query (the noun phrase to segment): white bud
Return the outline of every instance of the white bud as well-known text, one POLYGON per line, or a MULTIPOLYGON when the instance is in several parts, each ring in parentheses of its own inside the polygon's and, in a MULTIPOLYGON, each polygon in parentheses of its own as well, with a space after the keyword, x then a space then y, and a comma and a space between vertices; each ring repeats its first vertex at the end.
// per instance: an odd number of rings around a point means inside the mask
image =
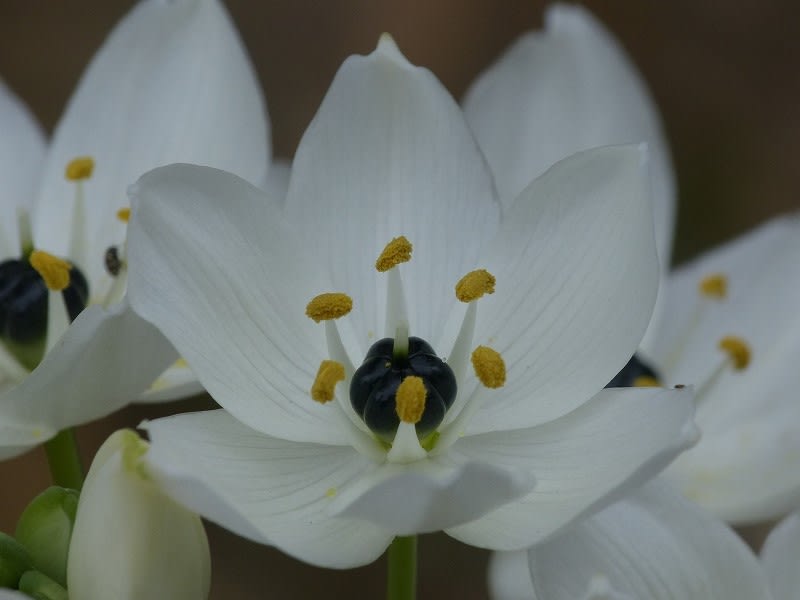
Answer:
POLYGON ((202 600, 208 597, 210 585, 210 557, 207 539, 200 518, 165 496, 148 476, 144 459, 149 445, 131 430, 120 430, 111 435, 99 450, 90 469, 80 497, 68 558, 67 581, 70 597, 85 600, 122 600, 148 598, 169 598, 173 600, 202 600))

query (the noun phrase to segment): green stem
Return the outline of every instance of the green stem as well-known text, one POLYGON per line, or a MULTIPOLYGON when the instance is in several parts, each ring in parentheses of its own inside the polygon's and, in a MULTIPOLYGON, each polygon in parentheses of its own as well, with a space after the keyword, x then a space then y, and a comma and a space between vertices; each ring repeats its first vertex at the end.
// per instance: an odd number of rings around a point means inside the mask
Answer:
POLYGON ((74 429, 69 428, 61 431, 54 437, 44 444, 52 478, 55 485, 77 490, 81 489, 84 477, 83 470, 78 450, 74 429))
POLYGON ((387 600, 414 600, 416 595, 417 549, 417 539, 415 535, 405 537, 395 537, 388 550, 388 575, 387 600))

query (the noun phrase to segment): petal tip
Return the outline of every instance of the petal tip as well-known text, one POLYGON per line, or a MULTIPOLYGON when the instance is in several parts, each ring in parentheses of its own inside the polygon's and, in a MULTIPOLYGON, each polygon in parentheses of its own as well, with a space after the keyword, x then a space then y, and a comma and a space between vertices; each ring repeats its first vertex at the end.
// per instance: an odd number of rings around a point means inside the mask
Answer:
POLYGON ((408 61, 402 53, 392 35, 387 32, 383 32, 380 36, 375 52, 375 54, 403 64, 408 64, 408 61))

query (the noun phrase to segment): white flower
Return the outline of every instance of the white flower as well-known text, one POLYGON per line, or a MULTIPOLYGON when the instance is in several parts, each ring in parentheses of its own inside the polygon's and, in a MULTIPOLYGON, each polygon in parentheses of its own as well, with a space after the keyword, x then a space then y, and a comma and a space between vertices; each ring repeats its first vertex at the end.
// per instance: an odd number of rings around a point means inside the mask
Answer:
POLYGON ((613 147, 582 153, 560 163, 530 185, 506 208, 500 208, 487 167, 457 106, 430 72, 410 65, 388 37, 373 54, 346 60, 297 150, 285 205, 223 171, 180 165, 153 170, 132 188, 130 301, 135 310, 160 328, 193 367, 204 386, 227 411, 185 415, 151 422, 150 472, 174 498, 241 534, 273 544, 301 559, 329 567, 349 567, 374 560, 395 536, 440 530, 473 545, 505 549, 526 547, 609 501, 608 497, 653 475, 693 439, 691 391, 679 390, 599 390, 632 354, 649 319, 658 279, 643 157, 637 147, 613 147), (430 356, 411 357, 421 342, 407 339, 409 334, 431 343, 430 356), (421 375, 424 395, 410 375, 421 375), (364 359, 371 346, 381 358, 364 359))
POLYGON ((208 597, 211 575, 209 546, 200 518, 165 496, 148 476, 146 470, 147 444, 130 430, 120 430, 111 435, 97 452, 81 493, 68 556, 67 585, 70 597, 85 600, 168 598, 172 600, 200 600, 208 597))
MULTIPOLYGON (((493 598, 500 600, 518 600, 534 598, 541 600, 680 600, 691 599, 718 600, 767 600, 771 599, 768 583, 787 577, 782 568, 774 576, 764 569, 745 543, 724 523, 684 498, 663 481, 648 484, 633 494, 574 526, 564 533, 526 552, 496 553, 490 562, 489 583, 493 598)), ((791 536, 792 549, 800 548, 800 535, 795 531, 791 536)), ((788 600, 797 596, 791 594, 776 594, 773 600, 788 600)), ((787 565, 789 556, 776 559, 787 565)), ((791 572, 798 572, 795 563, 791 572)), ((796 552, 791 559, 796 563, 796 552)))
POLYGON ((800 355, 800 218, 796 215, 774 220, 741 237, 722 246, 675 270, 666 281, 663 324, 640 354, 665 384, 691 383, 697 386, 697 422, 703 433, 700 443, 670 466, 665 474, 685 495, 729 522, 748 523, 782 516, 800 505, 800 406, 796 394, 800 379, 795 358, 800 355), (737 364, 717 349, 718 342, 733 334, 750 356, 749 364, 737 364))
MULTIPOLYGON (((141 173, 156 166, 180 160, 225 167, 256 183, 262 183, 269 163, 269 134, 262 100, 253 72, 228 15, 216 0, 146 1, 139 4, 116 28, 89 65, 47 148, 35 122, 5 88, 0 89, 0 218, 0 256, 23 274, 3 271, 0 294, 3 309, 0 354, 0 457, 9 457, 53 436, 58 430, 107 415, 140 395, 177 356, 157 330, 134 315, 121 297, 126 280, 125 225, 116 214, 126 204, 125 189, 141 173), (32 302, 22 300, 23 292, 40 289, 45 301, 48 293, 27 259, 32 245, 43 252, 44 268, 54 267, 56 278, 70 275, 64 297, 74 295, 68 315, 61 291, 50 291, 49 314, 30 310, 32 302), (34 343, 12 332, 11 328, 33 328, 34 343), (108 273, 107 253, 115 254, 116 278, 108 273), (88 295, 76 293, 81 273, 88 282, 88 295), (70 271, 49 255, 66 258, 74 268, 70 271), (86 303, 90 304, 67 330, 69 322, 86 303), (17 232, 17 209, 21 206, 21 231, 17 232), (13 314, 21 304, 25 310, 13 314)), ((159 382, 148 399, 173 398, 200 390, 188 367, 167 372, 167 380, 159 382)))
MULTIPOLYGON (((778 517, 800 504, 800 403, 795 401, 797 382, 793 360, 800 350, 797 309, 800 304, 800 251, 797 218, 779 220, 664 277, 655 313, 642 345, 642 352, 616 383, 631 385, 637 374, 652 375, 666 385, 695 384, 699 390, 697 420, 703 434, 699 445, 678 458, 667 475, 688 496, 729 521, 748 522, 778 517), (735 371, 729 351, 750 349, 753 359, 746 371, 735 371), (728 352, 720 353, 716 344, 727 338, 728 352)), ((617 42, 584 8, 557 5, 547 11, 545 32, 526 34, 476 81, 465 100, 465 111, 490 164, 503 199, 508 199, 525 184, 530 164, 541 171, 552 161, 590 146, 626 142, 646 142, 652 154, 651 169, 656 238, 663 269, 669 265, 675 190, 668 149, 659 125, 657 112, 639 76, 617 42)))

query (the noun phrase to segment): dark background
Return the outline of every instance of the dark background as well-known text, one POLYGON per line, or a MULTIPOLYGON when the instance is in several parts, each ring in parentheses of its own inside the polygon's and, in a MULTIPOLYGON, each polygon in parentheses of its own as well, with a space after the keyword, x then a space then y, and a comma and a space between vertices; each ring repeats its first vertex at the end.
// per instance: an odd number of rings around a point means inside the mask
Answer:
MULTIPOLYGON (((621 40, 642 73, 660 107, 676 165, 680 192, 676 260, 683 260, 770 217, 800 206, 800 111, 800 4, 791 0, 672 1, 644 0, 626 2, 597 0, 584 2, 621 40)), ((383 30, 391 33, 411 62, 429 67, 458 99, 471 81, 521 32, 541 25, 544 2, 527 0, 348 1, 276 0, 265 2, 230 0, 226 2, 255 64, 267 98, 276 156, 290 157, 339 64, 348 54, 371 52, 383 30)), ((51 131, 84 67, 115 22, 134 4, 129 0, 0 0, 0 76, 25 100, 47 130, 51 131)), ((381 597, 385 578, 383 560, 357 570, 335 572, 305 566, 271 549, 244 542, 213 526, 209 527, 214 567, 212 598, 381 597)), ((456 543, 440 534, 420 538, 420 598, 485 598, 485 553, 456 543)), ((39 450, 0 465, 0 530, 11 531, 24 505, 49 482, 44 453, 39 450)), ((111 431, 123 425, 136 425, 143 417, 211 406, 206 398, 164 407, 131 409, 78 431, 87 466, 95 449, 111 431)))

